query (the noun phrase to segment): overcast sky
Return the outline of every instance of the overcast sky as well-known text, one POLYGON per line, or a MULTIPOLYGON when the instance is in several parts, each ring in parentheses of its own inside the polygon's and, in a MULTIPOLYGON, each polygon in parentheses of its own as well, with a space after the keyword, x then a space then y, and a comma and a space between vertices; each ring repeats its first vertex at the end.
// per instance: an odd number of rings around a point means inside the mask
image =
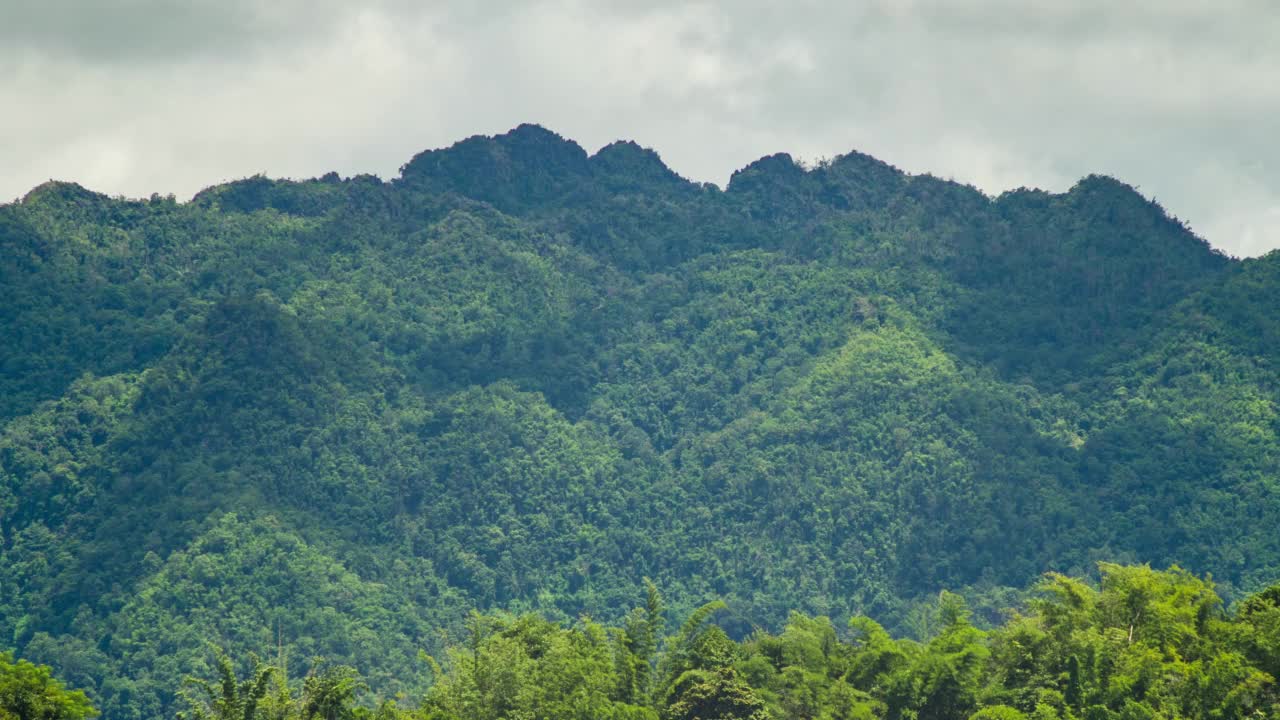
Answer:
POLYGON ((1138 187, 1216 246, 1234 255, 1253 256, 1280 246, 1280 3, 1270 0, 1116 2, 1112 0, 860 1, 819 0, 698 2, 405 0, 0 0, 0 200, 13 199, 49 178, 75 180, 96 191, 133 196, 173 193, 185 200, 205 186, 250 175, 313 177, 330 170, 392 177, 413 154, 476 134, 496 134, 523 122, 538 122, 593 150, 616 139, 633 139, 658 151, 673 169, 689 178, 723 184, 734 170, 765 154, 785 151, 808 161, 860 149, 907 170, 956 179, 993 194, 1023 185, 1061 191, 1089 172, 1111 174, 1138 187))

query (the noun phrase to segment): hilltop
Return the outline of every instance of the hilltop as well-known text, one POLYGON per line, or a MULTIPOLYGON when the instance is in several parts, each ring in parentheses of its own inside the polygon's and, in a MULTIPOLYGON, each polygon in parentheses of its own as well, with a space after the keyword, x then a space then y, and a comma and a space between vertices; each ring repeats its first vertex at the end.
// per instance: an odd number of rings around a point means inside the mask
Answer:
POLYGON ((477 136, 412 158, 390 182, 367 176, 287 180, 254 177, 206 189, 187 202, 109 198, 71 183, 46 183, 0 213, 0 650, 9 646, 86 690, 110 719, 168 714, 183 673, 205 671, 204 639, 241 651, 274 649, 356 663, 379 694, 407 690, 418 648, 440 649, 471 607, 619 620, 652 578, 680 615, 716 597, 727 601, 726 632, 782 627, 791 609, 838 619, 863 613, 898 631, 924 634, 919 608, 944 588, 967 591, 980 621, 994 622, 1043 571, 1091 575, 1098 560, 1177 565, 1214 578, 1229 603, 1280 577, 1280 320, 1280 253, 1243 261, 1224 256, 1126 183, 1092 175, 1061 194, 1025 189, 990 197, 969 186, 903 171, 856 151, 809 168, 780 153, 738 170, 724 189, 682 179, 652 150, 622 141, 592 153, 547 129, 526 124, 498 137, 477 136))

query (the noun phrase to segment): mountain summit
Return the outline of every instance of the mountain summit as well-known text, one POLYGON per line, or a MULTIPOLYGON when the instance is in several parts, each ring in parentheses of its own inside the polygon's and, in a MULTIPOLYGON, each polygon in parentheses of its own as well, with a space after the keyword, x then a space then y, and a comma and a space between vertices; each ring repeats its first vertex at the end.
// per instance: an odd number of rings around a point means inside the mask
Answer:
POLYGON ((680 178, 653 151, 628 141, 591 153, 546 128, 524 126, 418 154, 388 183, 371 176, 296 181, 254 177, 209 188, 191 201, 110 199, 69 183, 47 184, 0 210, 0 369, 0 641, 87 690, 109 719, 170 716, 183 675, 203 672, 208 637, 232 649, 357 663, 378 693, 415 692, 417 652, 463 636, 468 609, 537 610, 555 618, 621 619, 652 579, 681 614, 717 597, 728 603, 727 634, 780 626, 791 609, 837 619, 865 613, 896 629, 915 629, 942 588, 967 589, 978 619, 993 619, 1045 570, 1089 575, 1099 559, 1181 566, 1212 575, 1229 601, 1280 575, 1280 352, 1276 258, 1228 259, 1127 184, 1093 175, 1061 194, 1023 189, 993 198, 963 184, 907 173, 856 151, 811 168, 778 153, 739 170, 724 190, 680 178))

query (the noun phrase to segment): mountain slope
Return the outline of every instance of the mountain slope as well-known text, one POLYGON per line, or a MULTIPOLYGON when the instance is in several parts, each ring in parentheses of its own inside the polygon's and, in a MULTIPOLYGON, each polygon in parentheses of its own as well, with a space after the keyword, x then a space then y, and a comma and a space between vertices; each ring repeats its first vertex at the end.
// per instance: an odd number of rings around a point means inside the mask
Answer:
POLYGON ((543 128, 524 126, 495 138, 477 137, 414 157, 396 178, 248 179, 202 191, 192 202, 117 200, 55 182, 0 210, 1 277, 10 300, 0 310, 0 641, 86 687, 110 718, 160 714, 209 633, 237 649, 326 655, 359 663, 382 694, 401 690, 412 648, 444 644, 425 628, 459 628, 466 608, 538 609, 556 617, 619 617, 652 577, 681 612, 717 596, 730 601, 732 631, 778 625, 792 609, 843 616, 864 611, 897 628, 910 627, 916 602, 943 587, 972 587, 988 616, 1045 569, 1088 574, 1097 559, 1177 563, 1213 575, 1230 598, 1280 576, 1280 422, 1277 418, 1276 256, 1240 262, 1223 256, 1120 181, 1090 176, 1062 195, 1023 190, 990 199, 972 188, 902 171, 856 152, 812 169, 775 155, 739 170, 725 190, 684 181, 635 143, 615 143, 593 154, 543 128))

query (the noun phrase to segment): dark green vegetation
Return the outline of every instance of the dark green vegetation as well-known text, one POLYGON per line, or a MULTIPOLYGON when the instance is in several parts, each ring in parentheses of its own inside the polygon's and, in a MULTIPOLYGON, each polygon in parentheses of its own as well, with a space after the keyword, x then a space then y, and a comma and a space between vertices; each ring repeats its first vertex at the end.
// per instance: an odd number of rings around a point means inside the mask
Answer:
MULTIPOLYGON (((933 600, 941 588, 963 589, 985 627, 1046 569, 1089 576, 1098 560, 1175 564, 1212 576, 1229 604, 1280 576, 1280 254, 1242 262, 1223 257, 1125 184, 1092 176, 1062 195, 1022 190, 991 199, 966 186, 902 172, 856 153, 808 170, 776 155, 738 172, 726 190, 684 182, 638 145, 619 142, 593 155, 537 126, 414 157, 396 181, 329 176, 304 183, 253 178, 206 190, 190 202, 113 200, 71 184, 48 183, 0 212, 0 643, 86 691, 109 720, 167 716, 185 675, 213 677, 207 641, 242 655, 285 650, 296 678, 312 656, 357 667, 376 696, 419 691, 426 680, 417 650, 440 654, 472 608, 618 621, 653 577, 679 617, 718 597, 731 609, 719 622, 731 638, 783 627, 791 610, 835 620, 869 615, 897 633, 931 637, 933 600)), ((590 644, 588 637, 530 625, 556 642, 590 644)), ((705 691, 737 692, 738 675, 724 675, 705 691)))

